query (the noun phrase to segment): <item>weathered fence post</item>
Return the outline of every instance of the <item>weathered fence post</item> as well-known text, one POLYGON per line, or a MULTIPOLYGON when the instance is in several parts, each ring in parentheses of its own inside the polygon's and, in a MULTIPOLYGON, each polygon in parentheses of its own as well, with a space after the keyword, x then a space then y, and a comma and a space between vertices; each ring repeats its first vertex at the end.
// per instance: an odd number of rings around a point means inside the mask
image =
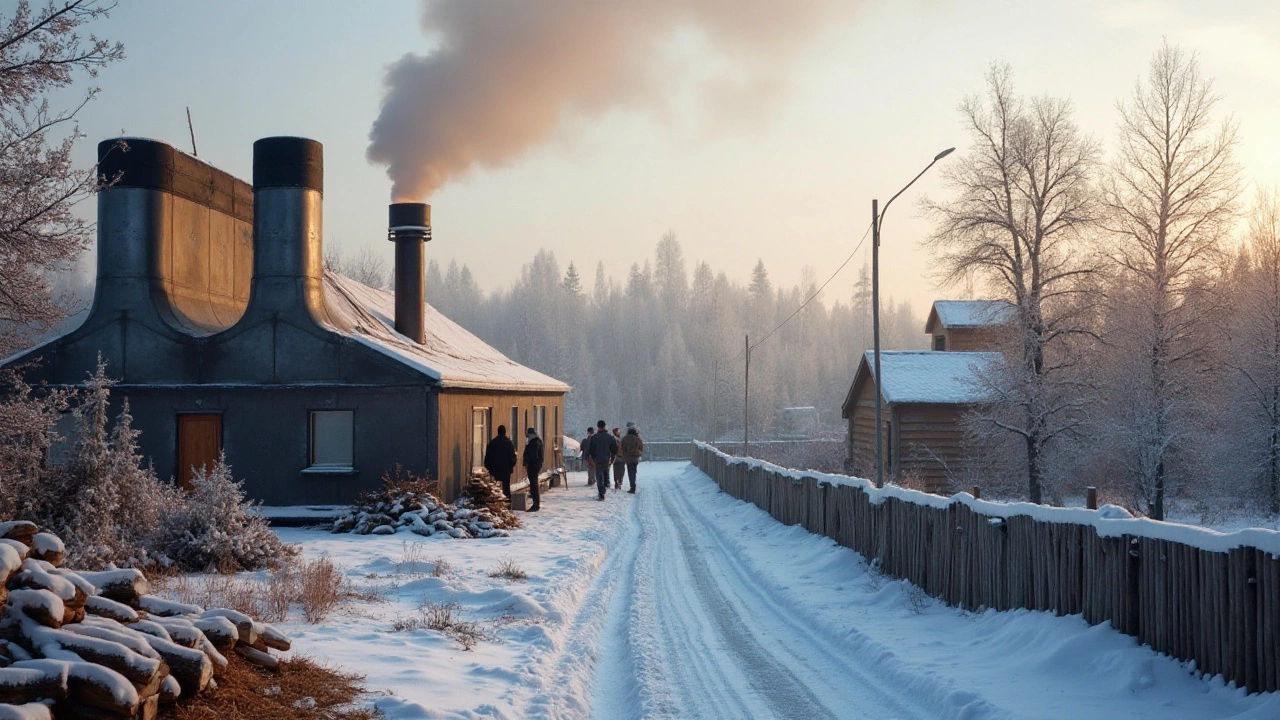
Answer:
POLYGON ((1092 510, 1096 510, 1098 506, 1097 488, 1093 486, 1086 487, 1086 508, 1092 510))

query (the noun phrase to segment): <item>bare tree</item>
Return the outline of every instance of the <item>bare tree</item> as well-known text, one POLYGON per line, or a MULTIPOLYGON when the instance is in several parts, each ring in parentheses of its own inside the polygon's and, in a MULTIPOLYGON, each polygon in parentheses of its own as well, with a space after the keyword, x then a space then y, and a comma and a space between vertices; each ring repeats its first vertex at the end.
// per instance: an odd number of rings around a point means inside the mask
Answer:
POLYGON ((1142 407, 1141 416, 1125 419, 1131 481, 1149 516, 1163 519, 1169 478, 1167 460, 1184 445, 1189 432, 1188 402, 1194 402, 1211 342, 1206 333, 1217 300, 1210 278, 1219 258, 1220 238, 1234 216, 1234 204, 1239 191, 1239 171, 1233 159, 1237 128, 1229 119, 1215 125, 1210 115, 1217 101, 1210 81, 1201 76, 1196 56, 1169 45, 1167 39, 1152 60, 1145 81, 1139 80, 1130 99, 1120 103, 1120 140, 1118 154, 1104 187, 1108 226, 1115 239, 1112 255, 1119 270, 1123 302, 1112 315, 1128 318, 1112 329, 1110 343, 1120 354, 1135 355, 1120 362, 1129 371, 1115 377, 1129 398, 1120 415, 1130 415, 1133 408, 1142 407))
POLYGON ((1070 348, 1073 337, 1087 331, 1087 309, 1081 301, 1083 283, 1094 270, 1093 253, 1083 251, 1082 232, 1096 220, 1091 191, 1098 151, 1096 142, 1081 133, 1073 121, 1070 101, 1048 97, 1024 100, 1015 93, 1008 66, 994 65, 988 74, 986 95, 965 99, 960 108, 973 143, 969 153, 944 174, 955 195, 949 202, 924 201, 924 206, 937 222, 937 229, 924 243, 940 251, 938 273, 947 284, 962 284, 977 275, 999 299, 1007 300, 1013 309, 1005 351, 1006 365, 982 380, 991 389, 993 402, 979 413, 989 429, 1018 436, 1025 454, 1025 472, 1029 500, 1041 503, 1046 471, 1046 447, 1077 427, 1079 402, 1077 363, 1070 348))
POLYGON ((1234 380, 1227 391, 1233 411, 1232 456, 1245 475, 1262 481, 1271 515, 1280 514, 1280 188, 1260 193, 1249 221, 1246 250, 1242 253, 1232 278, 1232 310, 1228 326, 1230 340, 1228 365, 1235 371, 1234 380))
POLYGON ((73 121, 77 113, 97 92, 96 88, 89 88, 78 102, 64 109, 52 108, 50 97, 72 84, 79 73, 95 76, 101 67, 124 56, 121 44, 79 34, 83 26, 106 15, 115 5, 94 0, 52 1, 37 10, 24 0, 0 17, 0 356, 7 355, 58 323, 67 313, 66 299, 54 296, 47 279, 48 274, 67 271, 91 240, 92 225, 72 215, 73 205, 89 196, 95 188, 95 172, 75 170, 70 153, 79 132, 73 121))
POLYGON ((366 246, 353 256, 346 255, 339 249, 335 247, 326 250, 323 262, 326 269, 336 272, 367 286, 379 289, 388 289, 391 278, 387 262, 372 249, 366 246))

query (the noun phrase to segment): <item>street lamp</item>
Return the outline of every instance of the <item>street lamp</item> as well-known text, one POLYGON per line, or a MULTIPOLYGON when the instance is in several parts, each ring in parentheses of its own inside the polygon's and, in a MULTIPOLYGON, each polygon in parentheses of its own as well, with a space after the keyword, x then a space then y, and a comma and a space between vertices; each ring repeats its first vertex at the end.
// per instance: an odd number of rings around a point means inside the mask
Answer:
POLYGON ((954 151, 954 146, 937 154, 929 164, 886 203, 883 211, 878 211, 878 200, 872 199, 873 222, 872 277, 873 333, 874 357, 875 399, 875 486, 879 488, 883 487, 882 391, 880 337, 879 316, 879 288, 878 255, 880 243, 880 229, 884 214, 892 202, 909 188, 937 162, 954 151))

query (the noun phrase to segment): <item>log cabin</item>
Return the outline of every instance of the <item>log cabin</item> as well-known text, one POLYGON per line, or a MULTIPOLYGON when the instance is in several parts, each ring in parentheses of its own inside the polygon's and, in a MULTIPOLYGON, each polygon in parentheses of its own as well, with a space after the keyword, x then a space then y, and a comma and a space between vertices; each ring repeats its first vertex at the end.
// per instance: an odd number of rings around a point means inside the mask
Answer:
POLYGON ((509 359, 424 303, 423 252, 430 233, 430 206, 418 203, 392 204, 387 238, 395 244, 395 295, 323 269, 323 157, 321 144, 303 137, 272 137, 254 142, 252 185, 158 141, 128 138, 99 144, 99 175, 109 181, 97 193, 97 275, 93 305, 80 327, 2 362, 21 367, 29 382, 59 387, 81 386, 101 360, 114 380, 113 404, 128 401, 142 452, 160 475, 187 484, 196 468, 211 465, 221 452, 251 499, 275 506, 349 503, 360 492, 378 487, 383 474, 396 466, 439 481, 442 499, 453 500, 480 467, 484 448, 499 424, 506 424, 520 452, 529 426, 544 439, 547 469, 559 465, 566 384, 509 359))
POLYGON ((925 332, 931 336, 931 348, 936 351, 986 351, 994 349, 999 340, 997 332, 1014 318, 1015 306, 1002 300, 981 300, 953 301, 939 300, 934 302, 926 323, 925 332))

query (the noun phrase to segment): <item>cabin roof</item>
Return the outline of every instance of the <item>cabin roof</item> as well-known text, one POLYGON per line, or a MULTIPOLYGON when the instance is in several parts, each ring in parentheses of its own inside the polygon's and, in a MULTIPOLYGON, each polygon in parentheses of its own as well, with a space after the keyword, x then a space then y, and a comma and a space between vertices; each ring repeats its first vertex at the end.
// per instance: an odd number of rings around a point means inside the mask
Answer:
POLYGON ((421 345, 394 331, 394 296, 389 292, 369 287, 332 271, 325 271, 324 286, 328 308, 339 315, 352 329, 344 334, 415 369, 440 383, 441 387, 458 387, 491 390, 562 393, 571 390, 570 386, 545 374, 516 363, 424 302, 425 341, 421 345))
POLYGON ((1005 324, 1013 319, 1015 306, 1003 300, 969 300, 965 301, 935 300, 925 327, 926 334, 933 334, 939 326, 943 328, 969 328, 992 327, 1005 324))
MULTIPOLYGON (((985 395, 979 383, 979 372, 1001 358, 999 353, 983 352, 886 351, 881 351, 882 393, 887 404, 929 404, 952 405, 980 403, 985 395)), ((872 351, 865 351, 843 407, 843 416, 848 419, 863 383, 874 380, 874 356, 872 351)))

